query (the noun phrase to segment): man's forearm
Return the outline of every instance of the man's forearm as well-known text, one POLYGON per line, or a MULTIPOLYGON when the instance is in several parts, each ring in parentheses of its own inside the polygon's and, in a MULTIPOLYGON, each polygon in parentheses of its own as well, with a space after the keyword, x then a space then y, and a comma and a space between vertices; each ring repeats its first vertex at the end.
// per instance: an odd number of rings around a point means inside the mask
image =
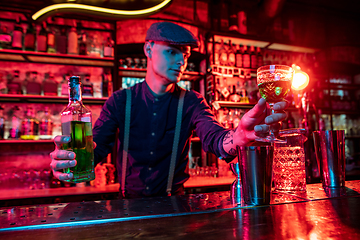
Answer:
POLYGON ((224 136, 223 141, 223 148, 225 152, 232 156, 235 156, 236 154, 236 145, 234 143, 234 130, 231 130, 224 136))

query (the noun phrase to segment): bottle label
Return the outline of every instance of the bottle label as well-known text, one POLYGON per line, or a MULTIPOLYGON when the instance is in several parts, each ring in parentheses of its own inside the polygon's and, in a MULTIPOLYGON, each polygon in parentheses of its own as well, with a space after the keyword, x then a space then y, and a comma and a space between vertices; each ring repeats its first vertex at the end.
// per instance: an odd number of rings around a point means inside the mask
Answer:
POLYGON ((243 56, 243 67, 248 68, 250 68, 250 55, 246 54, 244 55, 243 56))
POLYGON ((113 55, 113 48, 111 47, 106 46, 105 48, 104 46, 104 56, 108 57, 112 57, 113 55))
POLYGON ((234 53, 230 53, 228 59, 229 66, 235 66, 235 54, 234 53))
POLYGON ((47 43, 49 47, 54 47, 55 45, 55 35, 53 34, 48 34, 47 43))

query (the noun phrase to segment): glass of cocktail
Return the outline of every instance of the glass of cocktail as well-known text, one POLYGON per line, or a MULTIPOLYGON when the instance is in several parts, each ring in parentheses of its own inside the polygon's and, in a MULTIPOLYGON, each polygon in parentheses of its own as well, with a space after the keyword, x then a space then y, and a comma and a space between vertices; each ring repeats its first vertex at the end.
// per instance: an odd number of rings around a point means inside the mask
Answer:
MULTIPOLYGON (((288 93, 291 89, 292 80, 293 80, 294 71, 291 67, 284 65, 267 65, 261 67, 257 69, 257 83, 261 97, 265 99, 269 103, 272 113, 274 113, 273 106, 275 103, 284 100, 288 93)), ((277 139, 274 134, 270 128, 270 134, 266 137, 256 139, 257 141, 268 142, 283 142, 285 140, 277 139)))

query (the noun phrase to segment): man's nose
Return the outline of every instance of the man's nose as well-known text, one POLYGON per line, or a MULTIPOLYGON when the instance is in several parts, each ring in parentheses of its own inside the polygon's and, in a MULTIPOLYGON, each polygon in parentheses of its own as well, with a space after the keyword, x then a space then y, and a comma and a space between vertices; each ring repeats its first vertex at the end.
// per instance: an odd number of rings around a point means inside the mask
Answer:
POLYGON ((185 58, 184 54, 179 54, 178 62, 177 60, 178 65, 183 66, 185 63, 185 58))

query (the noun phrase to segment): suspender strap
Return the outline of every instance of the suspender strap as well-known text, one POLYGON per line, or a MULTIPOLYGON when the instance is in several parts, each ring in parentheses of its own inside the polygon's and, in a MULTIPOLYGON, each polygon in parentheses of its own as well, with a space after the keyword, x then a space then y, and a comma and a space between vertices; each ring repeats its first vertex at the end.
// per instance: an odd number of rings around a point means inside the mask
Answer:
POLYGON ((185 93, 186 92, 185 90, 181 90, 180 97, 178 104, 177 115, 176 122, 175 133, 172 151, 170 166, 167 186, 167 190, 168 196, 171 196, 171 194, 173 179, 176 161, 179 142, 181 129, 182 117, 183 106, 185 93))
POLYGON ((121 189, 123 197, 125 197, 125 181, 126 175, 127 161, 129 142, 130 125, 131 113, 131 91, 128 87, 128 89, 126 89, 126 104, 125 115, 124 134, 124 143, 123 147, 122 164, 122 170, 121 189))

